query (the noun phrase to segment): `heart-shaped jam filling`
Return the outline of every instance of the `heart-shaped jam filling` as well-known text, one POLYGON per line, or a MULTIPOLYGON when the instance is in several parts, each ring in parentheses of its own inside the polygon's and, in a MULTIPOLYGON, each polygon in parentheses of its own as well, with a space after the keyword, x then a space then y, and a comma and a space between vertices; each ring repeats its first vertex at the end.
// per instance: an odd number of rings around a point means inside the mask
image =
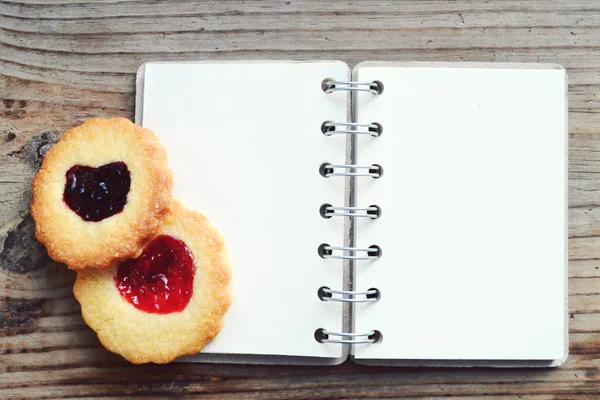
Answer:
POLYGON ((195 270, 193 255, 183 241, 167 235, 160 235, 148 244, 138 258, 126 260, 119 265, 115 279, 116 285, 122 296, 130 303, 140 310, 150 313, 164 314, 182 311, 187 305, 193 293, 193 282, 195 270))
POLYGON ((122 162, 114 162, 96 168, 87 166, 77 165, 70 168, 66 174, 66 182, 63 194, 63 199, 67 206, 84 220, 96 222, 121 212, 126 204, 131 182, 130 174, 126 164, 122 162))

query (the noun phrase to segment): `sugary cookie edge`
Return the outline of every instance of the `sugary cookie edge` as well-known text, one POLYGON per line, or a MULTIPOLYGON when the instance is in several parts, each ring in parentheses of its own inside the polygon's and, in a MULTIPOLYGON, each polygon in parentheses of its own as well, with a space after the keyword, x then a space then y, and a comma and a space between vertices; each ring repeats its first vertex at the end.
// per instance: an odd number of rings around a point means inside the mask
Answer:
POLYGON ((50 148, 43 160, 41 167, 32 180, 33 199, 31 205, 31 214, 36 223, 35 233, 37 238, 46 248, 50 257, 58 262, 65 263, 70 269, 79 270, 90 268, 107 268, 117 262, 139 255, 148 239, 159 227, 171 201, 172 173, 168 166, 166 150, 160 143, 158 138, 152 131, 136 125, 124 118, 103 119, 99 118, 93 118, 78 126, 68 130, 56 144, 50 148), (121 124, 125 129, 132 129, 139 135, 139 149, 145 153, 144 155, 153 166, 147 170, 153 175, 152 181, 157 182, 158 191, 154 191, 154 210, 141 214, 141 218, 134 222, 127 231, 101 240, 102 244, 79 254, 61 245, 60 239, 44 229, 46 225, 42 209, 44 200, 42 197, 43 189, 50 177, 49 168, 61 157, 61 152, 78 130, 97 126, 99 127, 106 124, 121 124))
POLYGON ((92 270, 83 271, 79 273, 73 289, 75 297, 81 305, 82 316, 87 325, 95 331, 100 341, 106 349, 123 357, 130 362, 135 364, 152 363, 163 364, 168 363, 181 356, 197 354, 220 332, 226 312, 230 306, 232 299, 230 282, 231 272, 224 241, 220 233, 214 228, 206 217, 197 211, 186 209, 178 200, 172 200, 169 213, 180 219, 186 229, 193 227, 188 232, 201 237, 207 247, 212 249, 209 262, 204 273, 211 273, 213 284, 209 286, 210 292, 207 296, 211 298, 210 303, 214 305, 211 313, 212 319, 202 321, 196 330, 196 340, 191 340, 187 346, 176 349, 169 349, 165 352, 157 352, 150 349, 144 352, 134 351, 128 351, 99 331, 92 310, 83 305, 82 299, 86 294, 85 286, 87 280, 102 279, 107 278, 99 274, 106 274, 110 271, 92 270))

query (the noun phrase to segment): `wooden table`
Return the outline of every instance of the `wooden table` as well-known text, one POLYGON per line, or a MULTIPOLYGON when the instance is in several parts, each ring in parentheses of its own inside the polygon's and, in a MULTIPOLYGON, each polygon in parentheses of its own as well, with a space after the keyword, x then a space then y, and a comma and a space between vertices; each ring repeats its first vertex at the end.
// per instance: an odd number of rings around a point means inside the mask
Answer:
POLYGON ((600 1, 404 1, 240 1, 2 0, 0 4, 0 259, 0 398, 53 398, 144 395, 156 397, 201 393, 210 398, 438 398, 453 396, 459 399, 489 397, 495 399, 600 399, 600 1), (133 366, 105 350, 82 321, 78 304, 71 295, 74 273, 51 261, 33 235, 33 223, 28 211, 31 179, 47 150, 65 130, 91 117, 134 116, 134 74, 141 63, 153 60, 201 60, 206 59, 340 59, 353 65, 363 60, 504 61, 561 63, 569 73, 569 233, 570 263, 569 267, 570 357, 564 366, 553 370, 517 369, 450 369, 370 368, 347 363, 337 367, 295 367, 180 364, 133 366))

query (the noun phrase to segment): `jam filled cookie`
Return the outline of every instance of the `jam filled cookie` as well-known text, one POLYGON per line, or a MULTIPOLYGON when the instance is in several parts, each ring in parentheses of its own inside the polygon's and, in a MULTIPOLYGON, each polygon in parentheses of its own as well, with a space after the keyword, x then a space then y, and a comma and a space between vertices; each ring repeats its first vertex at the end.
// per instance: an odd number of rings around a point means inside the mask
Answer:
POLYGON ((119 261, 139 255, 148 238, 153 235, 160 225, 171 199, 172 174, 168 167, 166 151, 152 131, 138 126, 123 118, 109 119, 90 119, 82 125, 69 130, 46 154, 40 170, 33 179, 33 197, 31 213, 36 222, 36 236, 54 260, 65 263, 72 269, 106 268, 119 261))
POLYGON ((223 239, 202 214, 185 208, 179 202, 174 200, 161 228, 137 258, 124 261, 108 270, 87 269, 79 272, 74 288, 74 294, 81 305, 82 315, 85 321, 97 334, 103 345, 111 351, 121 355, 132 363, 167 363, 180 356, 198 353, 219 332, 222 319, 230 303, 229 283, 230 273, 223 239))

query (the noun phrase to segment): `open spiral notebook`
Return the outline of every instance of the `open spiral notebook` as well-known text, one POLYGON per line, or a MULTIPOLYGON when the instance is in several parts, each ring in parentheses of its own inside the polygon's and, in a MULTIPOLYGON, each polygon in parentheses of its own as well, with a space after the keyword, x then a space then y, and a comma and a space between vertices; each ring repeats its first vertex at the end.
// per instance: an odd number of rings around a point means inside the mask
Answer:
POLYGON ((560 66, 535 64, 361 63, 352 71, 340 61, 297 62, 254 61, 240 62, 146 63, 138 71, 136 122, 155 131, 167 148, 174 175, 174 196, 205 214, 225 237, 232 266, 233 302, 220 333, 200 354, 186 359, 197 361, 257 363, 338 364, 350 356, 358 363, 390 365, 427 365, 558 366, 567 356, 566 279, 567 138, 566 73, 560 66))

